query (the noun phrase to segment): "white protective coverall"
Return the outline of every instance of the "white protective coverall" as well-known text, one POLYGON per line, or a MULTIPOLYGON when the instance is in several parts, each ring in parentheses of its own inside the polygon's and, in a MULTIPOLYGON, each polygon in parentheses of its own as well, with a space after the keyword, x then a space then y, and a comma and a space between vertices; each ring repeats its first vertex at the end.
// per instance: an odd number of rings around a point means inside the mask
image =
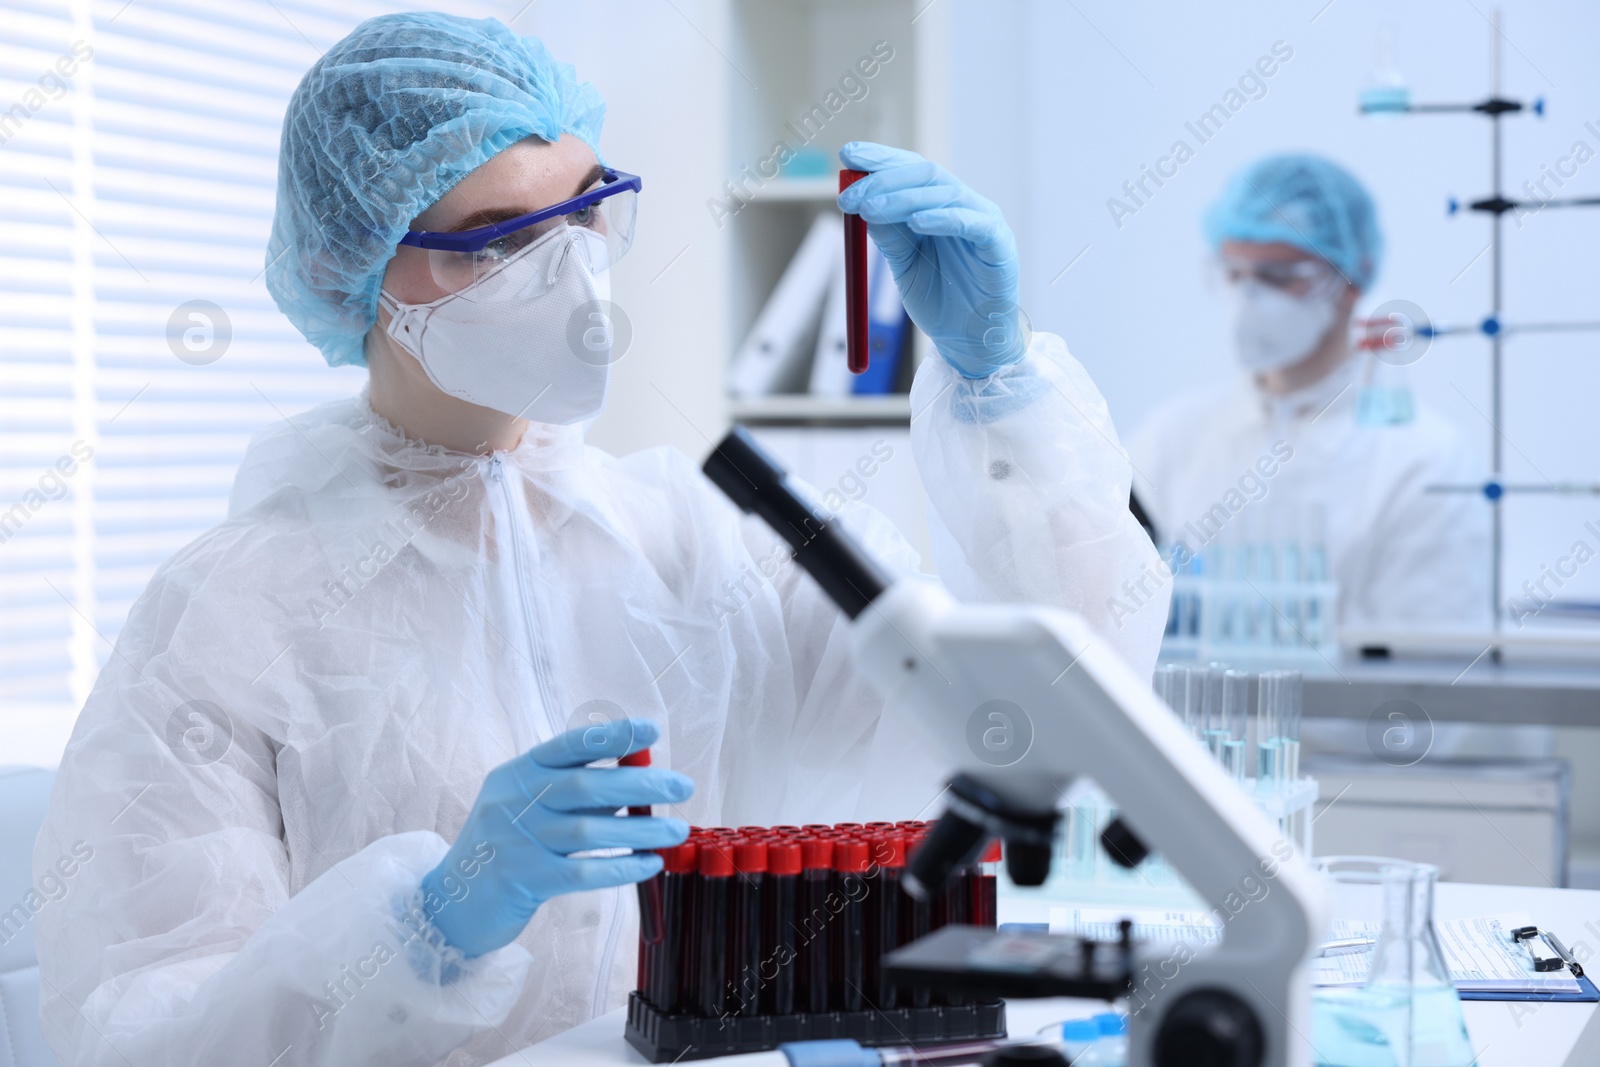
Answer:
MULTIPOLYGON (((653 762, 692 775, 698 792, 677 814, 699 825, 912 817, 929 808, 948 769, 904 760, 898 740, 875 734, 883 704, 850 663, 846 622, 758 520, 740 515, 682 453, 661 449, 617 459, 583 444, 580 427, 533 427, 517 450, 479 458, 414 443, 375 416, 363 398, 325 405, 260 433, 239 470, 228 520, 174 555, 137 602, 72 734, 35 855, 36 870, 88 848, 66 896, 38 913, 45 1033, 68 1067, 277 1062, 339 1066, 486 1063, 621 1005, 634 984, 636 921, 633 888, 558 897, 541 907, 516 943, 464 964, 453 980, 440 980, 449 955, 397 922, 465 820, 487 771, 601 709, 659 719, 664 729, 653 762), (869 775, 897 801, 869 811, 857 799, 869 775), (729 583, 749 598, 728 611, 729 583)), ((912 444, 930 498, 938 565, 950 589, 966 599, 1035 600, 1079 612, 1144 676, 1154 668, 1166 603, 1112 626, 1106 605, 1122 582, 1160 564, 1128 511, 1129 469, 1098 391, 1058 338, 1039 334, 1022 363, 972 382, 934 358, 917 371, 912 444)), ((861 508, 845 521, 891 567, 907 572, 919 561, 884 519, 861 508)))

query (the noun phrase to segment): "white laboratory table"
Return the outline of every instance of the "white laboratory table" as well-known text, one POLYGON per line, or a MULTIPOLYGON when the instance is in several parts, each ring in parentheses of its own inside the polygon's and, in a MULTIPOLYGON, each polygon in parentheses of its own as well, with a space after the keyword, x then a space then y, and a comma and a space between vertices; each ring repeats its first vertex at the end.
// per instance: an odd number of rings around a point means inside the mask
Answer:
MULTIPOLYGON (((1600 1062, 1600 1005, 1588 1003, 1463 1002, 1465 1017, 1479 1067, 1590 1067, 1600 1062)), ((1600 974, 1600 891, 1544 889, 1530 887, 1440 883, 1435 904, 1435 918, 1461 918, 1514 910, 1527 911, 1536 923, 1554 930, 1579 955, 1592 954, 1600 974)), ((491 1067, 608 1067, 648 1063, 622 1037, 626 1009, 620 1009, 496 1062, 491 1067)), ((1055 1000, 1008 1002, 1008 1021, 1012 1037, 1025 1036, 1050 1023, 1106 1010, 1101 1001, 1055 1000)), ((726 1067, 783 1067, 787 1062, 780 1053, 750 1055, 715 1060, 726 1067)))

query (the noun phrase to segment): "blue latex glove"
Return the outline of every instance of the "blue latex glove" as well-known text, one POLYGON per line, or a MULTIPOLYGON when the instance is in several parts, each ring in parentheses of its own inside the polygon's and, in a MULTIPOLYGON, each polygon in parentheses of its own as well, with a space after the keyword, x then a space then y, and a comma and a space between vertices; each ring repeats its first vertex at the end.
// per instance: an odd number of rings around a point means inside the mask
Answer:
POLYGON ((572 857, 570 853, 608 848, 659 849, 684 842, 690 827, 678 818, 617 817, 614 812, 625 806, 681 802, 693 794, 693 782, 683 774, 660 768, 586 767, 591 761, 620 757, 650 746, 660 734, 652 720, 627 719, 565 733, 490 771, 462 831, 442 862, 423 878, 424 907, 446 942, 474 958, 513 942, 542 903, 558 895, 649 880, 662 869, 662 858, 650 852, 611 857, 572 857))
POLYGON ((872 172, 838 194, 839 210, 864 217, 869 234, 890 264, 910 318, 931 338, 941 355, 964 377, 979 379, 1022 359, 1028 345, 1019 310, 1019 262, 1014 238, 999 209, 940 166, 912 152, 868 142, 850 142, 840 150, 840 159, 847 168, 872 172))

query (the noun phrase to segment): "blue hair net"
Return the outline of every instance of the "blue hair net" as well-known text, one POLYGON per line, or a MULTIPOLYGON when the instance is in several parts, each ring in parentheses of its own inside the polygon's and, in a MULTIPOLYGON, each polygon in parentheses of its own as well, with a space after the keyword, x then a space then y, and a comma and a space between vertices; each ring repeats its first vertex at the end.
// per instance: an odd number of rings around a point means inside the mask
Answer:
POLYGON ((1264 158, 1234 176, 1221 198, 1205 213, 1205 235, 1214 249, 1226 240, 1291 244, 1328 261, 1361 290, 1368 290, 1377 273, 1383 249, 1374 202, 1363 186, 1348 172, 1330 161, 1313 155, 1287 154, 1264 158))
POLYGON ((331 365, 364 364, 363 337, 374 322, 383 272, 411 221, 472 171, 509 146, 533 135, 550 142, 569 132, 596 148, 605 104, 591 84, 578 82, 572 66, 554 61, 540 41, 517 35, 496 19, 472 20, 436 12, 384 15, 364 21, 313 65, 292 95, 284 120, 275 213, 267 251, 266 283, 280 309, 331 365))

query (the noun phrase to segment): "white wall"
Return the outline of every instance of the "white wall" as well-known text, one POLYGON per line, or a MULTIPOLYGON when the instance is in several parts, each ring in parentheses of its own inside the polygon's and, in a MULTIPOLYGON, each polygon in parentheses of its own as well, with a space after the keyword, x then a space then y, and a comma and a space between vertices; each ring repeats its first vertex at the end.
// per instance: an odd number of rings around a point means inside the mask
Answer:
MULTIPOLYGON (((1221 301, 1205 284, 1199 216, 1236 169, 1265 153, 1301 148, 1340 160, 1366 182, 1377 200, 1390 251, 1366 307, 1391 298, 1410 299, 1439 321, 1476 323, 1488 306, 1489 287, 1488 222, 1478 215, 1445 216, 1445 198, 1474 199, 1488 191, 1489 121, 1477 116, 1408 116, 1386 121, 1358 117, 1356 98, 1373 64, 1375 31, 1390 26, 1399 65, 1417 101, 1477 101, 1488 88, 1488 6, 1426 0, 1401 5, 1370 0, 1306 0, 1208 5, 1097 0, 958 0, 956 39, 971 61, 956 63, 953 168, 1003 206, 1019 233, 1025 270, 1024 303, 1036 327, 1061 333, 1101 386, 1125 435, 1164 397, 1231 373, 1221 301), (1250 101, 1205 145, 1184 129, 1280 39, 1294 50, 1258 100, 1250 101), (1106 202, 1182 137, 1197 153, 1134 215, 1114 224, 1106 202)), ((1515 191, 1581 140, 1600 152, 1600 136, 1583 127, 1591 119, 1600 130, 1600 6, 1572 2, 1504 3, 1504 93, 1516 99, 1548 98, 1548 116, 1504 119, 1506 186, 1515 191)), ((1509 341, 1506 349, 1506 472, 1515 481, 1600 480, 1600 421, 1593 417, 1600 333, 1509 341)), ((1517 225, 1506 221, 1506 320, 1600 320, 1600 266, 1594 254, 1600 209, 1551 211, 1517 225)), ((1476 336, 1438 343, 1412 371, 1414 390, 1456 422, 1488 454, 1488 344, 1476 336)), ((1600 516, 1593 499, 1522 498, 1508 507, 1505 585, 1512 591, 1583 537, 1600 549, 1582 523, 1600 516)), ((1581 169, 1562 194, 1600 195, 1600 159, 1581 169)), ((1561 592, 1600 599, 1600 562, 1561 592)))

